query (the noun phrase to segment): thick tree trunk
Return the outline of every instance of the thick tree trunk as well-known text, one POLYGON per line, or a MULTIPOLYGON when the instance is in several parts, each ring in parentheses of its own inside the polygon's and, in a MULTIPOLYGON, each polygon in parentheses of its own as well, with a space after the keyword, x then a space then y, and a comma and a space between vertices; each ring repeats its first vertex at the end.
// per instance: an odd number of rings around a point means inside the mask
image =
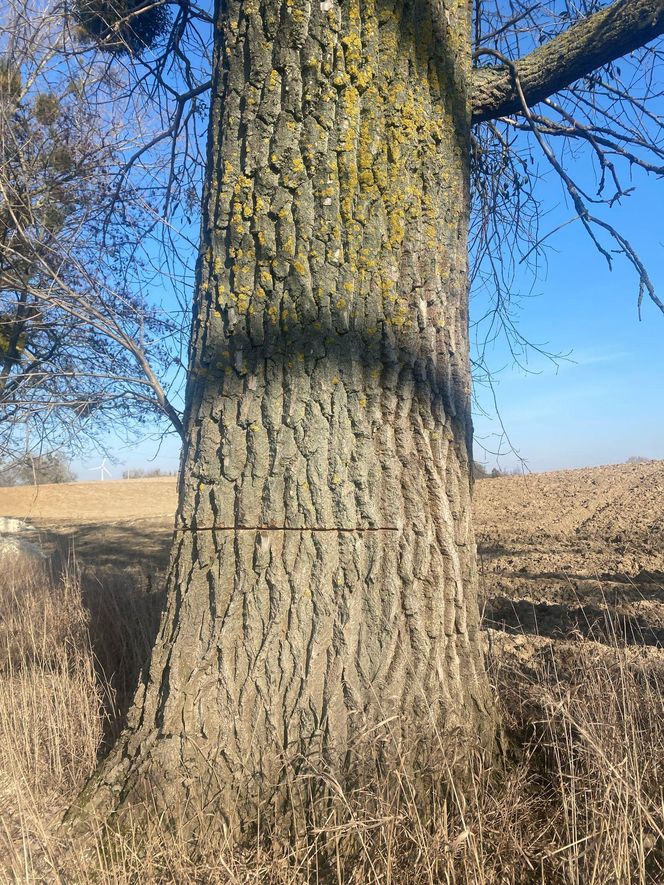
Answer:
POLYGON ((379 738, 384 762, 407 746, 428 752, 445 731, 486 747, 491 743, 494 723, 479 634, 469 477, 471 435, 467 313, 466 232, 468 219, 469 27, 467 3, 456 0, 284 0, 230 0, 218 14, 209 168, 188 397, 187 434, 167 606, 146 682, 138 692, 127 731, 86 792, 89 804, 116 805, 136 797, 147 783, 166 804, 201 791, 234 822, 246 823, 276 783, 287 784, 302 765, 323 766, 340 780, 363 760, 352 757, 364 732, 379 738))

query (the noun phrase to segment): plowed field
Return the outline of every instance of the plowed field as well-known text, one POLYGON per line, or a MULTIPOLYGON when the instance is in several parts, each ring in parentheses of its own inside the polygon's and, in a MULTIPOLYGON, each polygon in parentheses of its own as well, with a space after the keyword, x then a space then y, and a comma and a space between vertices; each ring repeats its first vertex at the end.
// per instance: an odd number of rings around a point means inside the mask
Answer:
POLYGON ((618 638, 627 644, 664 645, 664 461, 637 465, 623 465, 480 481, 476 487, 476 526, 487 625, 557 638, 586 636, 595 639, 618 638))

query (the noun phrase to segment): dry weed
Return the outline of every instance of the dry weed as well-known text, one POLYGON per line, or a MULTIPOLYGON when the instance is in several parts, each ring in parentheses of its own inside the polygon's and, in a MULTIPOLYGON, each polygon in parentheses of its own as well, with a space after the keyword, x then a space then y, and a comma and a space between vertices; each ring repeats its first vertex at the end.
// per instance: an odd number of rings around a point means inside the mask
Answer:
POLYGON ((118 883, 209 883, 399 885, 446 883, 484 885, 653 885, 664 880, 664 700, 661 692, 664 668, 659 650, 613 647, 590 641, 562 642, 492 633, 491 668, 513 747, 503 771, 490 771, 478 764, 463 792, 457 791, 445 751, 431 765, 430 782, 449 784, 445 792, 433 790, 426 816, 405 766, 373 789, 349 792, 328 781, 338 800, 317 809, 296 846, 278 847, 259 837, 243 850, 229 848, 215 818, 195 809, 181 809, 181 826, 151 816, 114 834, 100 825, 96 836, 84 844, 71 838, 58 826, 61 814, 93 769, 103 740, 116 733, 155 634, 160 597, 135 571, 95 578, 68 568, 55 576, 33 566, 4 575, 0 584, 0 858, 0 878, 17 882, 118 883))

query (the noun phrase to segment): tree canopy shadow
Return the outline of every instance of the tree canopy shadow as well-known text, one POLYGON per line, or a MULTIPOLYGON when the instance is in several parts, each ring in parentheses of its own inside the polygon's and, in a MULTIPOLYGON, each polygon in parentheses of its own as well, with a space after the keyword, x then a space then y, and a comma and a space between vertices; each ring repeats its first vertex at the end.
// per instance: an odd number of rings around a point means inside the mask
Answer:
POLYGON ((520 587, 523 581, 532 586, 538 587, 564 584, 569 587, 579 599, 580 605, 585 605, 583 598, 589 588, 593 589, 592 597, 602 599, 608 604, 636 602, 647 600, 664 603, 664 572, 654 571, 643 569, 635 575, 613 572, 599 572, 595 574, 585 574, 562 571, 533 572, 523 568, 515 571, 500 571, 499 577, 510 582, 518 582, 520 587))
POLYGON ((166 519, 146 519, 109 522, 93 522, 66 526, 62 531, 46 531, 46 545, 60 561, 76 561, 78 565, 97 571, 125 569, 138 566, 145 572, 155 572, 165 568, 167 564, 173 527, 173 520, 170 516, 166 519))
POLYGON ((609 644, 654 646, 664 648, 664 628, 650 623, 644 618, 619 612, 593 605, 583 605, 575 607, 557 603, 536 603, 525 600, 515 600, 505 596, 497 596, 487 602, 484 613, 484 626, 519 634, 524 633, 557 639, 584 638, 609 644))
POLYGON ((103 709, 103 738, 99 752, 103 757, 126 723, 126 717, 142 674, 151 657, 166 596, 166 570, 172 526, 162 520, 138 523, 114 524, 93 523, 77 526, 74 530, 49 538, 53 549, 51 564, 54 573, 75 576, 80 587, 82 602, 87 614, 87 627, 103 709))

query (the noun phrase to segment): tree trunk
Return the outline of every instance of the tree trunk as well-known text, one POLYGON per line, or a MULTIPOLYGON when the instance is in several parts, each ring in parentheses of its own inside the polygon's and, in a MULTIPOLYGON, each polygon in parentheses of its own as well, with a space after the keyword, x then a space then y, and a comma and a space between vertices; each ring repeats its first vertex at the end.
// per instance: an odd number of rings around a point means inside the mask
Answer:
POLYGON ((447 731, 486 748, 492 741, 494 721, 479 632, 470 487, 471 435, 467 297, 469 11, 467 2, 431 0, 229 0, 218 12, 208 175, 188 389, 187 432, 166 610, 146 681, 140 686, 126 732, 87 790, 87 803, 117 806, 142 794, 146 783, 166 806, 201 792, 234 823, 247 824, 277 784, 289 784, 302 766, 321 766, 341 781, 361 763, 361 734, 374 734, 386 765, 407 747, 427 752, 447 731))

